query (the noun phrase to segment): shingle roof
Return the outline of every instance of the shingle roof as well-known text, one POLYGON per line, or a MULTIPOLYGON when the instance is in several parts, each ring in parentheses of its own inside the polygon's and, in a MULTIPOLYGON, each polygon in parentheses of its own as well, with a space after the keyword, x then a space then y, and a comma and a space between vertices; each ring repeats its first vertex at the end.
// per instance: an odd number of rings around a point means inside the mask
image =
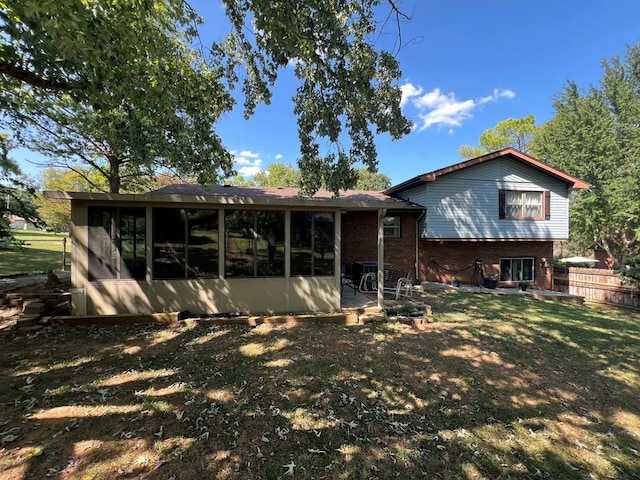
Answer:
POLYGON ((379 191, 357 190, 342 191, 337 198, 332 192, 325 190, 320 190, 311 197, 301 196, 299 188, 279 187, 258 187, 222 185, 174 184, 150 192, 149 195, 205 196, 224 198, 244 198, 278 200, 290 200, 294 202, 298 200, 325 201, 342 201, 346 203, 355 202, 361 203, 374 202, 383 202, 389 204, 389 208, 424 208, 419 205, 392 197, 379 191))
MULTIPOLYGON (((320 190, 311 197, 307 197, 301 196, 299 188, 277 187, 263 187, 219 185, 177 184, 173 184, 150 192, 150 195, 200 195, 220 197, 237 197, 283 199, 300 199, 304 198, 317 200, 328 199, 335 199, 333 193, 325 190, 320 190)), ((340 192, 339 199, 350 201, 385 201, 390 200, 389 196, 377 191, 350 190, 345 192, 340 192)))
POLYGON ((542 172, 565 183, 568 188, 579 189, 584 189, 589 188, 589 184, 578 178, 570 175, 546 163, 512 148, 507 148, 494 152, 490 153, 437 170, 416 176, 384 191, 383 193, 391 195, 424 183, 436 181, 438 177, 453 172, 479 164, 500 158, 510 158, 542 172))
POLYGON ((328 208, 363 209, 421 210, 425 207, 401 199, 395 198, 378 191, 351 190, 342 192, 336 198, 331 191, 320 190, 312 197, 301 196, 298 188, 269 187, 249 187, 214 185, 184 184, 172 184, 145 194, 125 194, 70 192, 44 192, 45 198, 55 198, 72 200, 89 201, 151 202, 174 203, 179 202, 221 204, 229 205, 236 204, 241 205, 302 206, 328 208))

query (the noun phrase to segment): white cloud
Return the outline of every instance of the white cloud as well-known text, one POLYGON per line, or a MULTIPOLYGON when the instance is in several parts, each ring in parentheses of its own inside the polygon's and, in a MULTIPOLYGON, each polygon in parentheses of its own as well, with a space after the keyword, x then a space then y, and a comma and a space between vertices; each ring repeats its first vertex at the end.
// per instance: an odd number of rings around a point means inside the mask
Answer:
POLYGON ((260 154, 249 151, 242 151, 238 153, 232 150, 232 155, 234 155, 234 164, 238 173, 239 174, 245 177, 254 175, 261 170, 262 160, 260 154), (236 167, 240 165, 240 169, 236 167))
POLYGON ((401 86, 402 96, 401 105, 403 106, 409 103, 418 111, 417 115, 420 120, 417 124, 418 130, 425 130, 433 125, 454 127, 459 126, 466 120, 472 118, 474 110, 481 105, 491 102, 495 102, 502 98, 513 99, 516 93, 508 89, 500 90, 495 88, 491 95, 475 99, 460 100, 456 98, 454 93, 445 94, 438 88, 423 94, 423 88, 414 86, 410 82, 401 86))
POLYGON ((413 97, 420 95, 423 91, 421 87, 416 87, 410 83, 406 83, 400 87, 402 93, 401 102, 401 107, 403 106, 413 97))
POLYGON ((276 154, 274 158, 276 159, 274 160, 279 160, 283 158, 284 157, 283 154, 276 154))

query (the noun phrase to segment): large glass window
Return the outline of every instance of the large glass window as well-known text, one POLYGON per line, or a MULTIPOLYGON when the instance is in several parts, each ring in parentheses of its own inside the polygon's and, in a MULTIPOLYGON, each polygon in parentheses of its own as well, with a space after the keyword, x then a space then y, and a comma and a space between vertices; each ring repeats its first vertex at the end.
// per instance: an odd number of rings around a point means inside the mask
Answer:
POLYGON ((335 242, 335 218, 332 212, 292 212, 291 217, 291 275, 312 275, 317 276, 334 274, 335 242))
POLYGON ((159 279, 200 278, 216 278, 218 274, 219 241, 218 236, 218 210, 193 209, 156 208, 153 212, 153 277, 159 279))
POLYGON ((89 207, 89 280, 125 278, 144 279, 146 270, 146 221, 145 208, 89 207))
POLYGON ((225 275, 231 277, 251 277, 284 276, 284 247, 285 215, 283 211, 268 211, 230 210, 225 212, 225 275))
POLYGON ((534 258, 529 257, 527 258, 504 258, 500 259, 500 281, 505 282, 529 281, 530 282, 534 281, 534 258))

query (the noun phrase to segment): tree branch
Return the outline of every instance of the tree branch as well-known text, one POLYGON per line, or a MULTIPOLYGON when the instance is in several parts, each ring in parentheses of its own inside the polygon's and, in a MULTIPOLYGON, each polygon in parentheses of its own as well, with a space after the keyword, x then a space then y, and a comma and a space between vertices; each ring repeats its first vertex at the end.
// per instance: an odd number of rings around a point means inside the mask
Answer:
POLYGON ((0 62, 0 73, 4 74, 35 87, 36 87, 52 91, 71 91, 74 87, 70 84, 66 82, 60 82, 44 79, 21 67, 5 62, 0 62))

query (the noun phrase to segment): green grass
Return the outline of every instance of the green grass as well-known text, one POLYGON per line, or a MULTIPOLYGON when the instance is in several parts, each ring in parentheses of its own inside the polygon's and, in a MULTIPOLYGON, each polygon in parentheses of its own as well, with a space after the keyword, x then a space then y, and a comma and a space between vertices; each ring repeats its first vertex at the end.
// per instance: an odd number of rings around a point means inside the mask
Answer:
POLYGON ((70 270, 70 250, 71 246, 67 234, 57 234, 40 231, 18 230, 12 232, 16 239, 24 245, 20 247, 0 250, 0 275, 7 275, 41 273, 51 270, 62 271, 63 238, 67 238, 67 247, 66 270, 70 270))
POLYGON ((294 479, 424 478, 447 479, 631 479, 640 476, 640 313, 595 305, 579 306, 516 296, 498 296, 457 292, 426 292, 425 301, 434 307, 433 323, 420 328, 393 322, 349 327, 326 324, 268 327, 163 327, 155 326, 50 328, 36 335, 4 339, 0 361, 1 429, 18 437, 5 442, 0 469, 1 479, 44 478, 48 473, 62 478, 233 479, 294 479))

